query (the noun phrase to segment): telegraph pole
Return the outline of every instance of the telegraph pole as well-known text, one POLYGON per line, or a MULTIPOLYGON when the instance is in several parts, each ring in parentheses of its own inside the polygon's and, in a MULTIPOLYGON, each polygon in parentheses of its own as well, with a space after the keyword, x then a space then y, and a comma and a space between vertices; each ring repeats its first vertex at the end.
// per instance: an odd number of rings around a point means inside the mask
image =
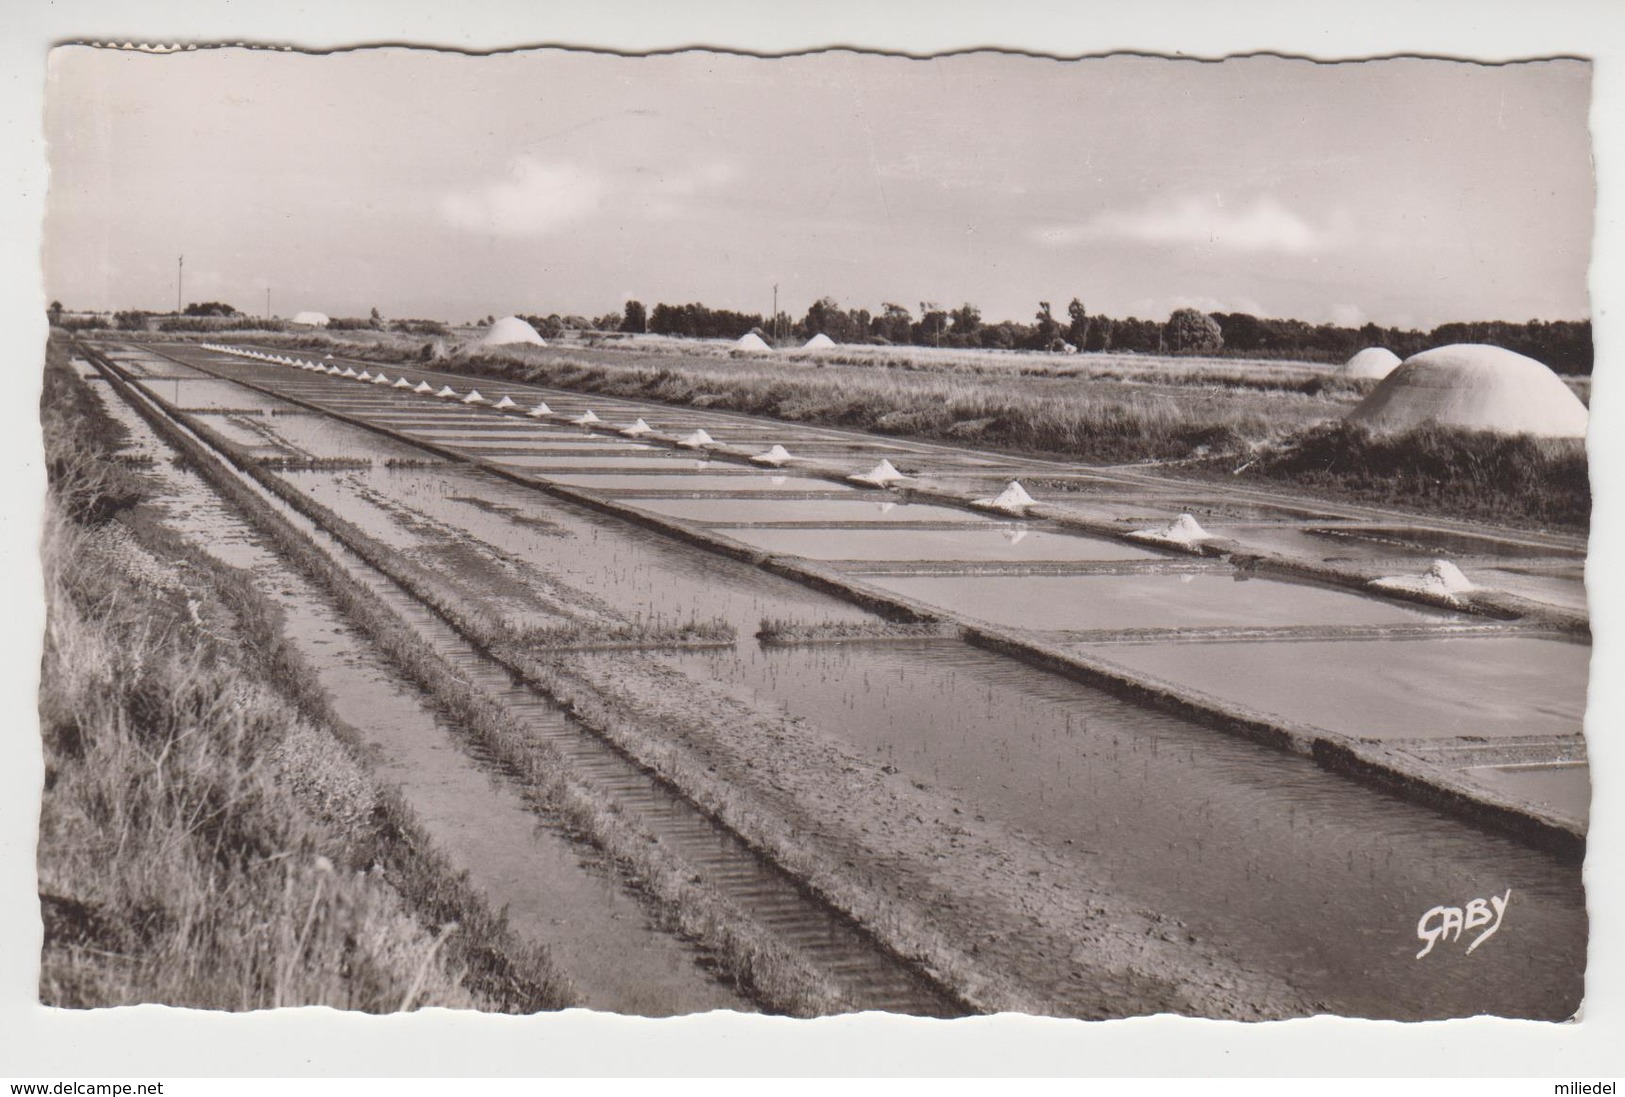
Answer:
POLYGON ((181 255, 178 259, 177 292, 177 302, 176 315, 182 314, 182 298, 184 255, 181 255))
POLYGON ((271 289, 268 284, 266 292, 266 320, 269 321, 271 317, 271 289))
POLYGON ((777 319, 779 311, 778 306, 778 294, 779 286, 776 282, 773 287, 773 307, 772 322, 773 336, 776 342, 779 336, 777 319))

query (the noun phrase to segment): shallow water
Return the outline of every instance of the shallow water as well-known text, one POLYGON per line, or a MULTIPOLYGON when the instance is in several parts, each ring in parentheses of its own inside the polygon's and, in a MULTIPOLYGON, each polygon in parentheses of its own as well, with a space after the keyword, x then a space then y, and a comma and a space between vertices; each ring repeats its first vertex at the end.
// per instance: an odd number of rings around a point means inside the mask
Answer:
POLYGON ((641 509, 677 518, 706 523, 792 522, 827 523, 856 522, 946 522, 970 524, 988 524, 985 518, 972 512, 944 506, 904 503, 886 497, 882 492, 872 492, 869 498, 858 497, 851 500, 788 500, 766 499, 640 500, 637 505, 641 509))
POLYGON ((1148 494, 1143 497, 1102 497, 1072 494, 1052 498, 1035 493, 1035 498, 1042 502, 1050 503, 1098 520, 1124 523, 1129 528, 1161 526, 1182 512, 1170 498, 1148 494))
MULTIPOLYGON (((421 536, 402 528, 400 515, 385 511, 368 498, 374 492, 449 528, 437 541, 448 544, 455 530, 468 552, 485 544, 521 575, 534 568, 550 586, 572 589, 627 620, 666 624, 720 618, 733 624, 741 636, 753 636, 764 616, 813 621, 871 621, 873 616, 856 606, 745 564, 681 543, 659 534, 466 468, 398 469, 375 467, 364 471, 287 473, 282 476, 384 542, 410 547, 422 545, 421 536)), ((519 608, 526 596, 526 586, 517 578, 507 608, 519 608)), ((455 583, 467 581, 456 566, 447 566, 445 577, 455 583)))
POLYGON ((1588 596, 1584 581, 1584 568, 1577 564, 1571 567, 1560 566, 1549 569, 1502 567, 1491 568, 1463 567, 1463 573, 1475 586, 1502 591, 1534 601, 1564 608, 1583 614, 1588 610, 1588 596))
POLYGON ((383 461, 393 457, 420 457, 425 455, 419 449, 401 444, 370 431, 320 415, 278 415, 267 418, 265 426, 294 450, 317 458, 361 458, 383 461))
POLYGON ((260 430, 255 430, 255 424, 265 428, 264 418, 259 416, 252 417, 232 415, 201 414, 197 417, 203 425, 234 444, 247 448, 275 452, 292 452, 285 447, 277 445, 260 430))
POLYGON ((528 429, 507 429, 492 423, 487 430, 475 425, 456 428, 423 426, 414 424, 391 423, 390 425, 418 436, 447 445, 469 446, 484 445, 511 445, 518 442, 576 441, 591 437, 580 431, 568 431, 536 427, 528 429))
POLYGON ((1159 552, 1109 539, 1077 535, 1017 523, 1002 527, 951 529, 744 529, 719 528, 717 532, 770 552, 792 554, 820 560, 911 561, 984 561, 997 562, 1145 560, 1166 558, 1159 552))
POLYGON ((688 674, 727 682, 745 696, 774 704, 919 780, 950 789, 988 817, 1006 822, 1086 865, 1100 883, 1183 923, 1180 930, 1323 999, 1335 1013, 1406 1018, 1487 1013, 1556 1017, 1572 1012, 1581 990, 1586 925, 1579 871, 1517 844, 1322 771, 1307 760, 1128 704, 1081 685, 957 643, 936 642, 742 649, 738 655, 697 653, 671 657, 688 674), (1433 905, 1456 905, 1513 888, 1505 927, 1470 957, 1461 943, 1417 961, 1416 921, 1433 905))
POLYGON ((1574 559, 1584 558, 1584 551, 1547 546, 1535 543, 1455 532, 1412 527, 1348 527, 1329 529, 1313 529, 1306 532, 1333 542, 1364 542, 1409 553, 1456 556, 1490 555, 1519 558, 1541 558, 1562 557, 1574 559))
POLYGON ((1331 731, 1364 737, 1409 738, 1578 734, 1582 731, 1591 648, 1560 640, 1518 636, 1462 637, 1266 642, 1099 644, 1078 646, 1087 654, 1261 711, 1331 731))
POLYGON ((293 405, 232 383, 202 376, 198 379, 183 379, 161 376, 138 380, 136 383, 161 399, 181 408, 238 409, 291 409, 293 405))
POLYGON ((207 372, 142 351, 125 351, 115 350, 106 354, 136 378, 157 377, 175 377, 189 379, 214 380, 207 372))
POLYGON ((650 446, 625 442, 589 441, 574 442, 550 442, 522 448, 514 447, 498 447, 498 452, 485 452, 478 455, 485 460, 521 468, 549 467, 560 455, 574 455, 589 453, 602 455, 602 459, 615 460, 622 456, 647 455, 654 450, 650 446))
POLYGON ((1490 766, 1468 768, 1465 772, 1468 777, 1492 788, 1540 803, 1566 816, 1583 822, 1588 819, 1592 790, 1589 765, 1584 763, 1566 764, 1490 766))
POLYGON ((736 472, 710 471, 702 473, 605 473, 566 473, 549 475, 549 479, 559 483, 582 487, 624 491, 678 492, 693 491, 840 493, 855 490, 847 486, 832 481, 788 474, 766 474, 743 468, 736 472))
POLYGON ((1037 630, 1068 630, 1315 625, 1369 625, 1426 623, 1458 619, 1457 615, 1363 596, 1335 588, 1274 579, 1244 578, 1241 573, 1188 573, 1069 576, 871 576, 868 581, 888 590, 994 624, 1037 630))
POLYGON ((724 472, 738 467, 725 462, 711 460, 683 451, 668 454, 656 451, 651 455, 624 455, 558 454, 548 455, 541 465, 574 471, 585 469, 600 472, 639 471, 652 469, 691 472, 724 472))

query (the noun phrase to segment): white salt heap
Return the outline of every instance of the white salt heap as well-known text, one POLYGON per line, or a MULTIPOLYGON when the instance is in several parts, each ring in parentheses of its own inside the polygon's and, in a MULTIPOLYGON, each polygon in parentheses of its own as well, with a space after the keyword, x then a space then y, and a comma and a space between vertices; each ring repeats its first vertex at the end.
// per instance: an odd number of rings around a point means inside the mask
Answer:
POLYGON ((1036 502, 1017 480, 1013 480, 997 495, 990 498, 975 500, 974 505, 996 510, 1019 513, 1036 502))
POLYGON ((1159 529, 1136 531, 1127 535, 1133 539, 1154 543, 1188 547, 1212 538, 1190 514, 1181 514, 1166 526, 1159 529))
POLYGON ((1380 578, 1368 584, 1371 588, 1387 591, 1420 594, 1456 601, 1458 595, 1473 591, 1474 586, 1454 563, 1443 559, 1435 559, 1426 571, 1421 574, 1380 578))
POLYGON ((1401 364, 1401 360, 1392 351, 1382 347, 1368 347, 1358 352, 1346 361, 1336 372, 1339 377, 1352 380, 1375 379, 1379 380, 1385 377, 1401 364))
POLYGON ((1510 434, 1524 433, 1545 437, 1584 437, 1588 421, 1587 408, 1556 374, 1538 361, 1499 347, 1473 344, 1456 344, 1423 352, 1407 359, 1383 380, 1347 417, 1349 422, 1363 424, 1379 432, 1402 432, 1432 421, 1445 426, 1510 434))
POLYGON ((909 478, 900 472, 887 460, 883 459, 877 466, 867 472, 851 475, 847 479, 853 482, 879 487, 885 487, 892 483, 909 478))
POLYGON ((547 346, 540 334, 527 322, 515 316, 507 316, 495 321, 480 338, 467 345, 467 349, 478 349, 487 347, 523 344, 547 346))

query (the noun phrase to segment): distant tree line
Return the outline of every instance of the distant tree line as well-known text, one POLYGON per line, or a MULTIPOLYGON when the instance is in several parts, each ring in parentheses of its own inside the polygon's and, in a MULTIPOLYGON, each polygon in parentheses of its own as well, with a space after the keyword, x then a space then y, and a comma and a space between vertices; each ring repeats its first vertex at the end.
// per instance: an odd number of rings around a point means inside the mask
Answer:
POLYGON ((1495 344, 1536 359, 1561 373, 1590 374, 1594 358, 1590 321, 1555 321, 1446 323, 1426 332, 1367 324, 1357 328, 1223 312, 1207 314, 1193 308, 1176 309, 1166 321, 1088 314, 1081 299, 1073 297, 1063 318, 1055 315, 1050 302, 1040 302, 1032 323, 985 322, 978 307, 968 302, 955 309, 921 301, 918 319, 906 306, 887 301, 876 314, 864 308, 844 309, 833 297, 819 297, 798 322, 781 313, 771 326, 759 315, 712 309, 698 303, 676 306, 659 304, 646 314, 642 303, 630 301, 622 315, 606 317, 602 329, 704 338, 736 338, 748 331, 803 341, 821 332, 838 343, 1022 350, 1210 355, 1340 363, 1364 347, 1383 346, 1403 358, 1431 347, 1464 342, 1495 344))
MULTIPOLYGON (((554 313, 546 316, 522 314, 517 317, 528 323, 545 339, 558 339, 568 332, 584 332, 614 330, 620 325, 620 314, 613 314, 608 318, 614 322, 605 328, 605 318, 594 320, 580 315, 562 315, 554 313)), ((494 317, 488 317, 485 322, 487 326, 494 321, 494 317)))
MULTIPOLYGON (((594 318, 575 315, 521 315, 545 338, 558 338, 569 332, 644 333, 695 338, 735 339, 751 330, 769 339, 804 341, 822 332, 837 343, 1065 352, 1187 354, 1339 363, 1365 347, 1383 346, 1403 358, 1432 347, 1456 343, 1487 343, 1527 355, 1561 373, 1590 375, 1594 361, 1591 321, 1452 322, 1424 331, 1384 327, 1369 323, 1358 328, 1222 312, 1207 314, 1192 308, 1176 309, 1166 321, 1088 314, 1081 298, 1074 297, 1059 318, 1048 301, 1041 301, 1032 322, 985 322, 978 307, 968 302, 954 309, 920 301, 918 318, 904 305, 886 301, 877 314, 864 308, 846 309, 828 295, 815 301, 799 321, 784 313, 766 321, 761 314, 710 308, 700 303, 646 306, 630 299, 621 311, 594 318)), ((198 331, 267 326, 220 301, 189 304, 181 315, 129 310, 114 313, 113 326, 120 330, 147 330, 155 321, 161 331, 198 331)), ((391 330, 417 335, 447 335, 451 329, 437 320, 385 320, 375 307, 368 318, 333 318, 328 328, 391 330)), ((101 317, 67 317, 60 302, 51 302, 52 323, 75 328, 105 327, 101 317)))
POLYGON ((704 338, 737 338, 749 331, 762 327, 763 317, 759 314, 746 314, 728 310, 712 309, 698 303, 675 305, 660 303, 647 313, 647 331, 656 334, 704 338))
POLYGON ((1537 359, 1561 374, 1590 374, 1594 359, 1591 321, 1555 321, 1446 323, 1427 331, 1391 328, 1369 323, 1358 328, 1329 325, 1311 325, 1301 321, 1260 318, 1240 313, 1216 313, 1213 318, 1221 328, 1225 353, 1238 356, 1338 362, 1367 347, 1385 347, 1403 359, 1428 348, 1457 343, 1481 343, 1499 346, 1537 359))
POLYGON ((188 303, 183 311, 183 316, 194 317, 233 317, 243 315, 235 307, 223 302, 188 303))

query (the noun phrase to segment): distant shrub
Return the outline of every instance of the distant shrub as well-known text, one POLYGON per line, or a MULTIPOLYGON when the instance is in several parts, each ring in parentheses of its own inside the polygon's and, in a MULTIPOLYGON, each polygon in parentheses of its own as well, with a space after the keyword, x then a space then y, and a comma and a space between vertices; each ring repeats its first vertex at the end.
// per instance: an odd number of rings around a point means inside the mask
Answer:
POLYGON ((212 316, 170 316, 159 320, 157 330, 164 333, 205 333, 246 330, 265 331, 283 331, 286 324, 282 321, 245 316, 212 316))
POLYGON ((411 335, 426 336, 450 336, 450 329, 445 323, 435 320, 412 319, 393 320, 389 326, 391 330, 411 335))
POLYGON ((109 322, 106 318, 94 315, 88 316, 71 316, 63 315, 56 322, 56 326, 66 331, 73 332, 105 329, 109 326, 109 322))
POLYGON ((1220 326, 1214 318, 1192 308, 1182 308, 1173 312, 1162 333, 1164 347, 1171 352, 1212 353, 1222 349, 1224 342, 1220 326))

